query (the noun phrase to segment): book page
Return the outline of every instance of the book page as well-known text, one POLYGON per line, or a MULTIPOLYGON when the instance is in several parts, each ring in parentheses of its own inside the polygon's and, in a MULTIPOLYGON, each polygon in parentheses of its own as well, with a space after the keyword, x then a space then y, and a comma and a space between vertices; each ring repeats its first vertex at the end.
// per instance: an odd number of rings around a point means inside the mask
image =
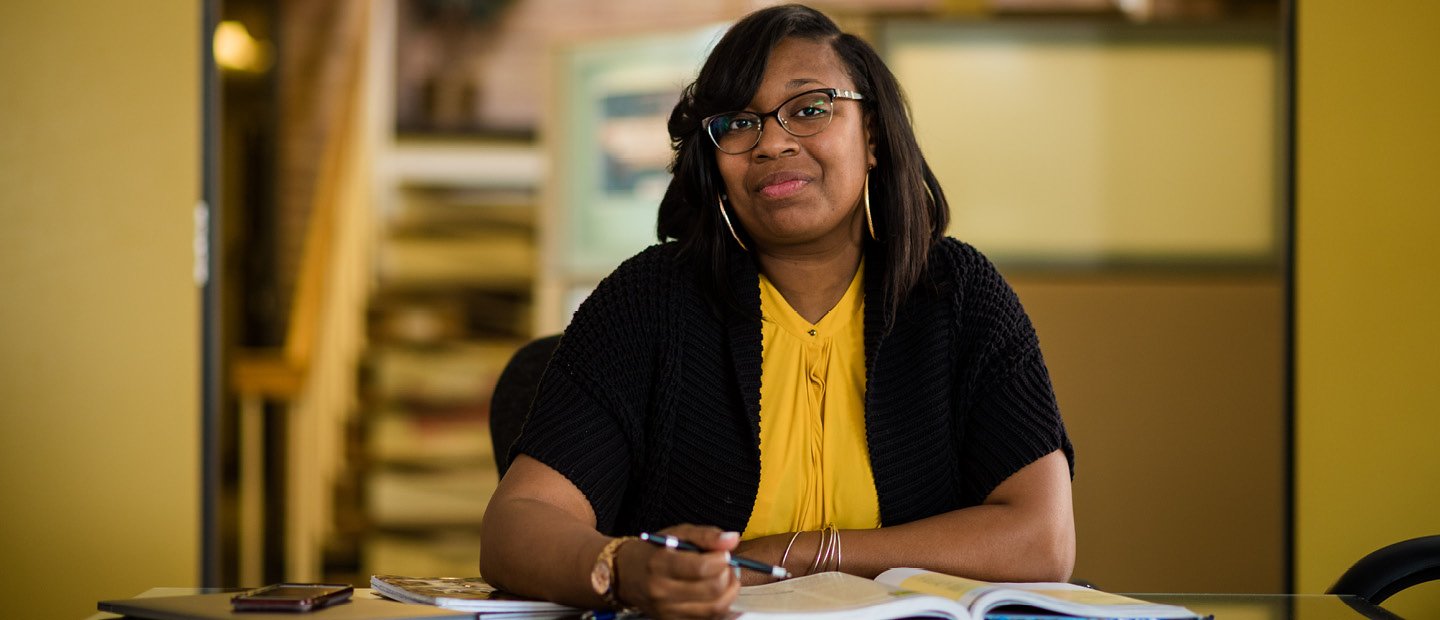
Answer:
POLYGON ((742 613, 741 618, 766 618, 770 617, 809 618, 813 617, 882 618, 930 614, 963 619, 968 618, 965 610, 949 601, 920 595, 914 592, 898 590, 872 580, 837 572, 826 572, 759 586, 743 587, 732 609, 742 613))
POLYGON ((993 584, 998 588, 1029 591, 1049 597, 1078 604, 1087 605, 1150 605, 1150 603, 1137 599, 1071 584, 1051 583, 1007 583, 1003 584, 993 584))
POLYGON ((1120 618, 1194 618, 1198 615, 1183 607, 1155 604, 1141 600, 1065 583, 1000 583, 984 594, 970 608, 978 616, 997 608, 1012 606, 1030 606, 1078 616, 1120 618))
POLYGON ((958 602, 967 608, 976 598, 993 588, 994 584, 915 568, 897 568, 888 570, 877 577, 876 581, 901 589, 941 596, 958 602))
POLYGON ((1151 604, 1145 601, 1065 583, 1048 582, 1026 583, 990 583, 919 569, 890 569, 877 577, 877 581, 907 590, 942 596, 960 602, 975 618, 981 618, 993 609, 1011 606, 1027 606, 1074 616, 1118 618, 1194 618, 1198 615, 1180 606, 1151 604))

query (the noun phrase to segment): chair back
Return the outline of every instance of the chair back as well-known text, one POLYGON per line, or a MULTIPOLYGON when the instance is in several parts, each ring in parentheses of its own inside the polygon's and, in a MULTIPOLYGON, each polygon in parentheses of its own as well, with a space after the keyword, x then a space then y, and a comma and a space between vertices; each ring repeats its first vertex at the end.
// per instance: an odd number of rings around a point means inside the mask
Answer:
POLYGON ((1374 605, 1378 605, 1390 596, 1414 585, 1440 579, 1440 535, 1421 537, 1403 541, 1384 547, 1365 556, 1348 569, 1326 593, 1332 594, 1354 595, 1374 605))
POLYGON ((498 474, 503 477, 510 463, 509 450, 519 435, 536 395, 541 377, 560 339, 560 335, 551 335, 534 340, 517 350, 505 367, 498 379, 491 398, 489 425, 498 474))

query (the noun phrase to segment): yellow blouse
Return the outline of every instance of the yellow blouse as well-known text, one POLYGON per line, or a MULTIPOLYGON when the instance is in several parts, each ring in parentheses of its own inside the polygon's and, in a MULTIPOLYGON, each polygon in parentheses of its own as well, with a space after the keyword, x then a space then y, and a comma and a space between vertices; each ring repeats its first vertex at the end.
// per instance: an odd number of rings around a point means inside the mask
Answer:
POLYGON ((879 527, 879 507, 866 441, 864 411, 865 375, 862 264, 840 301, 817 323, 812 325, 796 312, 763 274, 760 278, 763 346, 760 409, 760 442, 761 469, 758 496, 742 538, 749 539, 786 532, 820 529, 828 523, 844 530, 879 527))

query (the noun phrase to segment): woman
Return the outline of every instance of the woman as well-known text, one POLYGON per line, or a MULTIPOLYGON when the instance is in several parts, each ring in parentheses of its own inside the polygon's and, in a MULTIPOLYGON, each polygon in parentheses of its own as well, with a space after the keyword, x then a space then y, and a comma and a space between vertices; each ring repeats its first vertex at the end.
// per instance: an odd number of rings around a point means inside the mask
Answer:
POLYGON ((523 432, 511 452, 516 457, 486 511, 481 569, 487 580, 509 591, 587 607, 635 606, 656 617, 717 617, 728 609, 743 578, 725 564, 730 552, 787 567, 794 574, 836 569, 870 577, 893 566, 914 566, 990 580, 1064 580, 1075 555, 1070 483, 1072 454, 1033 330, 1011 289, 977 250, 944 236, 949 208, 917 145, 897 82, 870 47, 812 9, 789 4, 752 13, 724 35, 670 117, 674 178, 659 209, 660 244, 628 260, 599 286, 576 314, 548 368, 523 432), (629 541, 641 531, 662 532, 693 541, 707 553, 678 552, 629 541))

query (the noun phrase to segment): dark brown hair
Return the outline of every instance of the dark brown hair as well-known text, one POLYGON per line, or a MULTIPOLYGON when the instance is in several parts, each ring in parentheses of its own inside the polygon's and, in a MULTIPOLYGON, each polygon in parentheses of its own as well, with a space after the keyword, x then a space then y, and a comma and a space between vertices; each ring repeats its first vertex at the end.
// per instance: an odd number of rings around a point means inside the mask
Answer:
POLYGON ((657 233, 660 240, 677 239, 682 259, 694 265, 699 274, 728 305, 739 308, 738 298, 728 285, 729 260, 748 260, 730 238, 716 203, 724 189, 715 158, 715 148, 701 129, 701 120, 709 115, 745 108, 759 89, 770 53, 781 40, 791 37, 828 42, 844 65, 862 99, 875 148, 876 164, 870 175, 871 210, 878 241, 867 240, 865 251, 870 260, 883 260, 885 303, 890 317, 923 275, 930 248, 944 235, 950 213, 944 194, 919 148, 911 126, 908 107, 898 82, 871 46, 858 37, 842 32, 830 18, 806 6, 791 4, 762 9, 741 19, 717 42, 694 82, 685 88, 667 123, 675 155, 669 171, 674 174, 659 207, 657 233))

